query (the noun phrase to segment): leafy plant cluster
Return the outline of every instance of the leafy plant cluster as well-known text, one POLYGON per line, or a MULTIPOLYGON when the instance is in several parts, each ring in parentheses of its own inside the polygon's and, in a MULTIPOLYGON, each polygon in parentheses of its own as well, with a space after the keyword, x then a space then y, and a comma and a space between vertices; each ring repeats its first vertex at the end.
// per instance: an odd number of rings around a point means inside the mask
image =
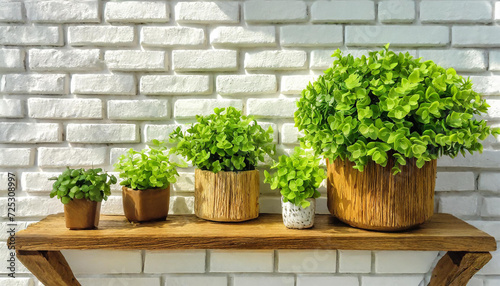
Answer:
POLYGON ((270 126, 266 131, 256 122, 253 116, 242 116, 241 111, 233 107, 226 108, 214 108, 214 114, 206 116, 196 116, 197 123, 191 125, 187 131, 183 132, 180 127, 170 134, 170 142, 177 144, 172 150, 184 156, 200 169, 204 170, 208 170, 216 173, 220 171, 238 171, 253 170, 259 161, 263 162, 265 153, 272 156, 275 150, 275 145, 272 143, 273 139, 273 131, 270 126))
POLYGON ((279 157, 279 161, 274 164, 270 167, 277 170, 271 176, 269 172, 264 171, 265 178, 264 182, 271 184, 271 189, 280 189, 284 202, 291 202, 296 205, 305 208, 311 204, 305 199, 310 198, 318 198, 320 194, 317 189, 321 183, 326 177, 324 170, 319 167, 319 163, 320 159, 311 152, 307 152, 297 146, 291 156, 283 155, 279 157))
POLYGON ((495 135, 500 133, 499 129, 490 129, 484 120, 478 120, 473 117, 486 112, 489 106, 481 96, 473 90, 471 81, 458 75, 454 69, 445 69, 430 61, 422 61, 409 55, 390 51, 387 44, 384 49, 356 59, 351 55, 343 56, 341 51, 337 50, 332 56, 337 58, 329 69, 312 84, 308 85, 302 92, 295 115, 295 125, 306 134, 302 139, 318 153, 334 161, 337 157, 355 162, 355 168, 361 171, 370 160, 385 167, 390 155, 396 160, 392 170, 394 174, 401 172, 400 166, 406 164, 406 158, 415 158, 419 168, 427 162, 444 155, 454 157, 465 152, 482 151, 482 145, 477 139, 484 140, 491 132, 495 135))
POLYGON ((62 174, 57 177, 48 178, 51 180, 55 180, 50 196, 52 198, 56 196, 64 205, 75 199, 86 199, 91 201, 100 202, 107 199, 111 193, 110 189, 110 185, 116 183, 117 181, 116 177, 103 172, 101 168, 85 170, 83 169, 73 169, 67 168, 62 174))
MULTIPOLYGON (((169 155, 164 153, 165 149, 163 148, 147 148, 140 151, 136 151, 131 149, 120 157, 118 162, 114 166, 116 171, 120 172, 120 178, 125 179, 120 184, 136 190, 144 190, 154 188, 164 188, 168 187, 170 183, 176 183, 176 176, 179 175, 176 168, 180 165, 169 161, 169 155)), ((158 141, 154 140, 155 145, 159 145, 158 141)))

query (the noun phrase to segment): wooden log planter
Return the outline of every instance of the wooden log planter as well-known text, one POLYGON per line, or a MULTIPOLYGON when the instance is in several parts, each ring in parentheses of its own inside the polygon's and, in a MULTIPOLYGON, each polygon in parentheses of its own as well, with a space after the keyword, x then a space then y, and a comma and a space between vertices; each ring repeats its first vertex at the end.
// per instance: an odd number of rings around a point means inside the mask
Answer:
POLYGON ((400 231, 415 227, 430 219, 434 211, 434 192, 436 176, 436 160, 428 162, 421 168, 416 167, 416 159, 408 159, 407 164, 401 167, 402 172, 393 176, 390 169, 394 166, 394 161, 390 155, 387 166, 383 167, 373 162, 369 162, 362 173, 352 167, 356 165, 348 160, 335 160, 331 165, 328 161, 327 188, 328 198, 327 202, 329 211, 340 220, 352 226, 365 229, 383 231, 400 231))
POLYGON ((196 216, 207 220, 223 222, 236 222, 245 221, 257 218, 259 214, 259 171, 255 170, 235 172, 222 172, 215 173, 208 171, 197 169, 195 171, 195 205, 194 207, 196 216))

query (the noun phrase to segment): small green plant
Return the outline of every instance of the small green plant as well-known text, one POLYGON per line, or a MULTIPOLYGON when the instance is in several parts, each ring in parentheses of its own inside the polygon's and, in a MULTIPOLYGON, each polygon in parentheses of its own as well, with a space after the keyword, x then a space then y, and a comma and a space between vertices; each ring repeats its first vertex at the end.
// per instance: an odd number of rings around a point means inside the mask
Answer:
POLYGON ((320 159, 311 152, 307 152, 297 146, 291 156, 282 155, 279 159, 270 169, 277 169, 271 176, 269 172, 264 171, 265 178, 264 182, 271 184, 271 189, 280 189, 285 203, 289 201, 298 206, 307 207, 311 204, 305 199, 312 198, 318 198, 320 194, 317 189, 321 183, 326 177, 324 170, 319 167, 319 163, 320 159))
POLYGON ((337 50, 332 56, 337 58, 329 69, 312 84, 308 85, 302 93, 295 116, 295 125, 306 135, 301 139, 317 153, 331 160, 338 158, 355 162, 355 168, 361 171, 370 160, 385 167, 388 162, 388 157, 392 156, 396 162, 392 170, 394 175, 401 172, 400 166, 407 163, 407 158, 415 158, 417 166, 421 168, 425 163, 444 155, 454 157, 461 153, 478 151, 482 152, 482 145, 478 140, 483 140, 491 134, 500 134, 500 129, 490 129, 484 120, 477 120, 473 116, 487 112, 488 104, 473 90, 471 81, 459 76, 453 68, 445 69, 430 61, 422 61, 407 54, 390 52, 387 44, 384 49, 356 59, 351 55, 343 56, 341 51, 337 50))
MULTIPOLYGON (((180 165, 169 161, 169 156, 163 152, 166 150, 163 148, 147 148, 140 151, 136 151, 131 149, 120 157, 118 162, 114 166, 116 171, 120 172, 120 178, 125 179, 119 184, 137 190, 144 190, 154 188, 164 188, 168 187, 170 183, 175 183, 177 175, 179 175, 176 168, 180 165)), ((159 145, 158 141, 154 140, 154 145, 159 145)))
POLYGON ((62 174, 57 177, 52 177, 48 180, 55 180, 50 196, 52 198, 56 196, 64 205, 75 199, 86 199, 90 201, 101 202, 102 200, 106 200, 111 193, 110 188, 110 184, 114 184, 118 181, 115 176, 109 175, 100 168, 87 170, 81 169, 73 169, 67 168, 62 174))
POLYGON ((194 165, 203 170, 207 170, 216 173, 220 171, 240 171, 253 170, 259 161, 263 162, 265 153, 272 156, 275 150, 275 145, 272 143, 273 139, 273 131, 271 127, 266 131, 259 125, 252 116, 242 116, 241 111, 233 107, 226 108, 214 108, 214 114, 206 116, 196 116, 197 123, 191 125, 184 134, 180 127, 170 134, 170 142, 176 144, 173 150, 190 160, 194 165))

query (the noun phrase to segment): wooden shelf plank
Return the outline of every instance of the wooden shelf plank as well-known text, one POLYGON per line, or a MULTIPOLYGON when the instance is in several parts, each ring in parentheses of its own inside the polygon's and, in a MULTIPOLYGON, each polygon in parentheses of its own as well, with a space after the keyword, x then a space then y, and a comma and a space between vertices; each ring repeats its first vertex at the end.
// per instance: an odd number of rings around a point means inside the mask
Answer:
POLYGON ((494 238, 459 219, 449 214, 435 214, 429 222, 414 230, 397 233, 380 233, 352 228, 327 215, 317 215, 314 228, 307 230, 289 230, 283 225, 281 215, 262 214, 258 219, 243 223, 215 223, 196 218, 194 215, 170 215, 166 221, 137 224, 129 223, 124 216, 102 216, 98 230, 69 230, 65 227, 63 214, 50 216, 16 234, 16 249, 21 250, 34 250, 57 251, 63 249, 143 249, 147 250, 160 249, 338 249, 361 250, 398 250, 487 252, 496 250, 496 243, 494 238))

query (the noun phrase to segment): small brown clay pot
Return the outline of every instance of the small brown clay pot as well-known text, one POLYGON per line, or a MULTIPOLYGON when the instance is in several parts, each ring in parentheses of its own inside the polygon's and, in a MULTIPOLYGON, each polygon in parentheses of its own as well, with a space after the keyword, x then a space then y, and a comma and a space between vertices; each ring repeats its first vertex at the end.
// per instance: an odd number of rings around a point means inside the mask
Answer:
POLYGON ((165 189, 158 188, 142 190, 136 190, 124 186, 122 189, 123 202, 124 212, 127 219, 132 222, 140 222, 160 220, 165 220, 168 214, 170 195, 170 186, 165 189))
POLYGON ((96 202, 85 199, 72 199, 69 203, 64 205, 64 212, 66 224, 66 227, 71 230, 92 229, 97 228, 99 223, 100 212, 101 206, 101 202, 96 202))

